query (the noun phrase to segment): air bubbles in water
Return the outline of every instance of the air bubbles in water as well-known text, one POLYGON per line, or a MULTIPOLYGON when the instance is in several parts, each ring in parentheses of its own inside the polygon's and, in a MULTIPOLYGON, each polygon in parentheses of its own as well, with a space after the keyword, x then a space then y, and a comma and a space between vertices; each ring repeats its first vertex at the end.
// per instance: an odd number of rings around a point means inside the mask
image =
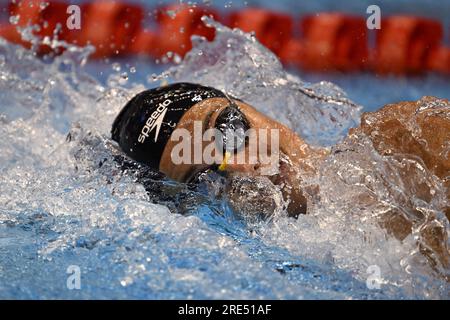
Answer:
POLYGON ((9 18, 9 22, 14 25, 18 24, 18 23, 20 19, 20 15, 16 15, 14 16, 10 16, 9 18))
POLYGON ((42 1, 39 5, 40 9, 43 10, 49 6, 51 4, 48 2, 42 1))
POLYGON ((119 72, 121 71, 121 67, 120 63, 113 63, 111 66, 114 71, 119 72))
POLYGON ((167 10, 166 12, 169 17, 173 19, 176 17, 177 12, 174 10, 167 10))
POLYGON ((178 54, 174 54, 173 61, 175 64, 180 64, 182 61, 182 57, 178 54))

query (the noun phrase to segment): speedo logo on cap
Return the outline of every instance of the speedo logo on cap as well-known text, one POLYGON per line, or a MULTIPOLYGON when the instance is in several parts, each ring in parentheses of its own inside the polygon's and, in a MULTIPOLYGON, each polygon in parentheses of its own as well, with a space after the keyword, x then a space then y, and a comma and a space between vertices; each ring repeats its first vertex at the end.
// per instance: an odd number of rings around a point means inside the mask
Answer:
POLYGON ((146 139, 152 131, 156 128, 155 136, 154 141, 156 142, 158 138, 160 129, 166 113, 167 111, 167 107, 173 102, 169 99, 167 99, 159 104, 158 107, 150 116, 147 120, 141 131, 140 136, 139 134, 138 140, 140 143, 144 143, 146 139))

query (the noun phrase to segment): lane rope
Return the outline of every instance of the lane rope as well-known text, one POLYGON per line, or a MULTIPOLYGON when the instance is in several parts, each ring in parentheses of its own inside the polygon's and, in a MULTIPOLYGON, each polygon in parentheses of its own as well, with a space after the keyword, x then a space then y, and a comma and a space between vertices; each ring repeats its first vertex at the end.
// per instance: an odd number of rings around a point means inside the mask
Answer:
POLYGON ((450 75, 450 49, 443 44, 443 27, 439 21, 414 16, 402 15, 391 16, 381 19, 381 30, 376 30, 376 39, 374 48, 368 46, 368 33, 365 17, 333 12, 326 12, 303 16, 296 20, 290 15, 261 8, 246 8, 225 14, 209 7, 174 4, 156 8, 152 11, 140 5, 117 1, 104 0, 81 4, 81 28, 70 30, 67 25, 67 8, 69 4, 59 0, 22 0, 11 2, 4 9, 11 18, 8 22, 0 23, 0 36, 12 42, 34 50, 39 54, 61 53, 64 48, 52 48, 48 45, 42 44, 34 45, 22 39, 17 27, 23 28, 30 24, 36 26, 33 34, 42 39, 51 39, 56 34, 58 38, 72 44, 83 46, 89 44, 97 48, 92 58, 102 58, 127 55, 146 55, 156 59, 164 56, 172 58, 176 55, 183 57, 191 48, 191 35, 203 36, 210 41, 214 39, 215 30, 205 26, 201 20, 202 16, 207 15, 232 28, 239 28, 246 32, 253 32, 258 40, 277 55, 284 64, 307 70, 326 72, 374 71, 378 74, 418 74, 429 71, 450 75), (150 11, 154 16, 152 28, 143 28, 150 11))

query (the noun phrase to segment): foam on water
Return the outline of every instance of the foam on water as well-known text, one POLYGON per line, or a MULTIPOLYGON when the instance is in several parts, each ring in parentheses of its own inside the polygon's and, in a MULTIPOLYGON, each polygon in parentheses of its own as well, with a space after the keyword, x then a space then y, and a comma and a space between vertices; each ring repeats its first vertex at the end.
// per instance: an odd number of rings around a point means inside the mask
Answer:
MULTIPOLYGON (((413 235, 401 242, 390 236, 373 221, 378 209, 383 210, 382 205, 354 208, 353 198, 357 191, 352 184, 353 172, 365 177, 378 170, 383 175, 386 160, 377 154, 364 138, 354 145, 351 152, 334 154, 323 165, 319 174, 305 183, 321 185, 322 197, 309 209, 310 213, 296 220, 280 216, 271 221, 249 225, 231 213, 227 204, 189 190, 185 186, 167 181, 160 182, 168 193, 178 196, 177 203, 171 203, 149 194, 133 175, 119 170, 113 158, 121 153, 110 139, 110 129, 113 119, 127 100, 146 87, 138 83, 123 85, 124 79, 119 75, 112 76, 104 86, 87 75, 79 65, 85 54, 83 50, 68 50, 64 55, 48 61, 42 61, 29 52, 0 40, 0 151, 0 298, 255 298, 448 298, 448 284, 419 260, 413 235), (69 290, 66 285, 67 269, 72 264, 81 268, 81 290, 69 290), (381 289, 369 289, 367 268, 375 265, 379 268, 382 280, 381 289)), ((330 145, 342 140, 348 128, 358 123, 361 108, 349 101, 340 89, 329 83, 308 84, 285 72, 274 56, 249 35, 217 25, 217 38, 212 44, 196 38, 192 50, 181 64, 165 72, 161 78, 173 81, 189 81, 215 86, 254 105, 261 110, 291 127, 313 144, 330 145)), ((418 176, 436 184, 436 201, 440 201, 441 187, 428 173, 417 172, 418 176)), ((344 141, 334 148, 343 148, 350 142, 344 141)))

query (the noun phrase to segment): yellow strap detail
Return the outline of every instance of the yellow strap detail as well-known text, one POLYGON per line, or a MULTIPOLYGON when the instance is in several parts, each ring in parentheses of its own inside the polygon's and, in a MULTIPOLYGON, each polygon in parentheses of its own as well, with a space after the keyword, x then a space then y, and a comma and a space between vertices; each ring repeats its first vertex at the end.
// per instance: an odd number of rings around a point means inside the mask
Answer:
POLYGON ((226 169, 227 163, 231 156, 230 152, 225 152, 224 158, 221 164, 218 168, 220 171, 224 171, 226 169))

